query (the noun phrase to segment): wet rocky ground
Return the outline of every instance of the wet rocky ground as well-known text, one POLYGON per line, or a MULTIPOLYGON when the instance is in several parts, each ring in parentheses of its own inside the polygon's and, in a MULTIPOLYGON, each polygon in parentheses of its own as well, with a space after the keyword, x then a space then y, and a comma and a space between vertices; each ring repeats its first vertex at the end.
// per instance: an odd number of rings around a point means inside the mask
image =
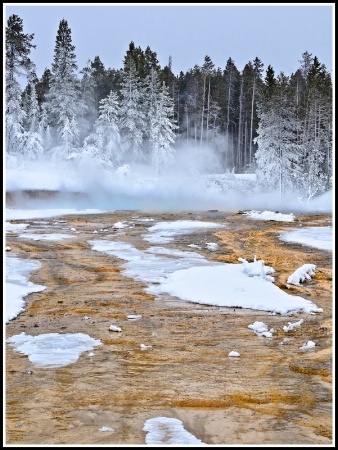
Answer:
POLYGON ((332 284, 332 252, 280 241, 279 235, 285 228, 327 225, 332 216, 296 214, 297 220, 291 223, 254 220, 238 212, 202 211, 167 214, 132 211, 117 211, 109 214, 76 215, 37 220, 18 220, 11 223, 29 223, 29 233, 65 233, 72 227, 78 231, 72 238, 59 241, 35 241, 19 237, 19 233, 7 233, 6 244, 17 257, 39 261, 43 266, 31 274, 30 281, 48 288, 44 291, 26 296, 26 310, 6 325, 6 338, 25 332, 33 336, 46 333, 84 333, 102 342, 91 359, 85 351, 75 363, 54 369, 35 366, 27 357, 6 344, 6 426, 5 435, 7 445, 145 445, 144 423, 149 418, 161 416, 181 419, 186 430, 205 443, 211 445, 332 445, 332 325, 333 307, 332 284), (274 268, 275 284, 284 290, 289 275, 302 265, 308 263, 317 265, 316 275, 299 287, 293 286, 287 292, 310 300, 324 311, 316 314, 299 313, 289 317, 247 309, 219 307, 186 302, 166 295, 157 298, 145 292, 146 285, 122 274, 124 261, 114 256, 92 250, 88 241, 95 239, 118 239, 142 250, 152 246, 141 237, 154 222, 136 221, 135 216, 156 220, 200 220, 228 224, 222 229, 201 229, 189 234, 176 236, 166 247, 186 251, 196 251, 211 261, 238 263, 238 257, 252 261, 255 256, 274 268), (263 321, 276 330, 272 338, 258 337, 247 326, 256 321, 263 321), (302 325, 285 334, 282 326, 303 318, 302 325), (131 228, 111 229, 117 221, 129 221, 131 228), (316 347, 303 352, 299 347, 311 339, 316 347), (219 243, 217 251, 210 251, 204 245, 209 242, 219 243), (121 327, 124 331, 117 334, 108 330, 111 324, 121 327), (227 357, 231 350, 240 351, 241 358, 227 357), (142 315, 141 319, 131 320, 126 317, 131 314, 142 315), (148 351, 141 350, 140 343, 153 346, 148 351), (113 428, 113 432, 100 432, 102 426, 113 428), (198 250, 190 248, 191 243, 200 246, 198 250))

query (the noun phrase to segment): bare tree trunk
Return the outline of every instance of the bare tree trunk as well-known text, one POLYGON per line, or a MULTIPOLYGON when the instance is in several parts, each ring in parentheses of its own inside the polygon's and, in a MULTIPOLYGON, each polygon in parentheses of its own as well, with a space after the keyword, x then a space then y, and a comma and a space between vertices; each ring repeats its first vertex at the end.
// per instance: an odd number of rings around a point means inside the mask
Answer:
POLYGON ((242 158, 242 150, 241 146, 242 140, 242 117, 243 113, 242 112, 243 106, 243 102, 242 98, 243 94, 243 82, 241 82, 240 99, 239 119, 238 134, 237 153, 237 161, 238 167, 241 167, 243 163, 242 158))
MULTIPOLYGON (((327 149, 327 174, 329 177, 330 173, 330 160, 331 158, 330 147, 328 144, 327 149)), ((331 133, 331 126, 329 127, 330 131, 330 135, 331 133)))
POLYGON ((189 139, 189 119, 188 108, 186 105, 186 113, 187 129, 187 142, 189 139))
POLYGON ((236 140, 235 141, 236 131, 236 123, 234 123, 233 137, 232 140, 233 158, 233 163, 234 167, 237 171, 238 168, 237 163, 237 148, 235 144, 236 140))
POLYGON ((281 121, 279 123, 279 149, 280 167, 280 199, 282 199, 283 193, 283 151, 281 143, 282 142, 282 138, 281 121))
POLYGON ((296 103, 297 107, 296 112, 296 141, 298 145, 299 143, 299 83, 297 80, 296 98, 296 103))
POLYGON ((249 152, 249 164, 251 164, 252 160, 252 149, 253 131, 253 115, 254 107, 255 89, 255 85, 256 77, 254 77, 253 88, 252 102, 251 109, 251 114, 250 129, 250 133, 249 152))
POLYGON ((231 146, 230 157, 230 168, 232 168, 231 171, 233 168, 234 164, 233 151, 233 138, 231 135, 230 143, 231 141, 231 145, 230 148, 231 146))
MULTIPOLYGON (((177 123, 178 127, 180 126, 180 96, 178 91, 177 98, 177 123)), ((180 128, 177 128, 176 132, 177 132, 178 135, 180 132, 180 128)))
POLYGON ((205 97, 206 79, 206 75, 204 76, 203 85, 203 95, 202 108, 201 125, 201 130, 200 143, 202 146, 203 138, 203 127, 204 117, 205 101, 205 97))
POLYGON ((247 125, 247 120, 245 120, 244 135, 244 152, 243 156, 244 156, 243 161, 244 165, 243 163, 244 170, 246 168, 247 158, 247 125))
POLYGON ((208 93, 207 110, 206 127, 206 139, 208 142, 209 138, 209 123, 210 105, 210 76, 209 78, 208 93))
POLYGON ((230 113, 230 103, 231 85, 231 72, 230 75, 228 92, 228 96, 227 113, 227 119, 226 136, 226 145, 227 151, 229 148, 229 131, 230 113))

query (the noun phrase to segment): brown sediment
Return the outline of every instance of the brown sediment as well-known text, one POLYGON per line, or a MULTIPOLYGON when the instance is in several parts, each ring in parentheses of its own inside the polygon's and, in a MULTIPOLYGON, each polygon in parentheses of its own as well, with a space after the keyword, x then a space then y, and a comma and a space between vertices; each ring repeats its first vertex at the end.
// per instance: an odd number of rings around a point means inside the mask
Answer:
POLYGON ((124 261, 110 255, 92 250, 88 240, 102 239, 123 241, 143 250, 152 245, 142 238, 151 223, 133 221, 134 212, 117 212, 109 214, 70 216, 48 219, 49 225, 35 224, 31 220, 29 229, 38 233, 69 232, 62 229, 74 227, 79 231, 73 238, 61 241, 30 241, 8 232, 5 242, 18 257, 41 261, 42 267, 31 274, 30 281, 48 287, 45 291, 26 296, 26 310, 6 325, 6 337, 24 333, 35 336, 46 333, 70 333, 81 332, 101 341, 102 345, 94 348, 94 358, 83 352, 76 363, 54 369, 37 367, 6 343, 6 445, 141 445, 145 443, 144 421, 159 416, 174 417, 182 420, 186 429, 207 444, 214 445, 308 445, 332 445, 332 253, 297 244, 282 242, 278 236, 288 228, 323 224, 332 216, 320 215, 297 215, 297 222, 288 223, 254 220, 240 214, 217 213, 217 218, 206 212, 171 214, 138 214, 158 220, 197 219, 225 223, 227 228, 198 230, 191 234, 178 236, 165 246, 186 251, 197 251, 213 262, 238 263, 238 257, 252 261, 255 256, 274 268, 275 284, 292 295, 298 295, 311 301, 323 309, 323 313, 311 314, 299 313, 292 317, 245 309, 220 307, 190 303, 165 295, 158 299, 145 292, 146 284, 124 276, 124 261), (287 277, 305 263, 316 264, 316 275, 309 281, 287 288, 287 277), (247 326, 255 321, 263 321, 276 330, 272 338, 257 337, 247 326), (117 221, 129 221, 137 226, 116 231, 112 227, 117 221), (282 326, 304 319, 301 326, 285 333, 282 326), (299 348, 310 339, 316 343, 316 348, 304 351, 299 348), (206 242, 218 242, 219 248, 214 253, 206 249, 206 242), (105 433, 98 431, 103 425, 113 428, 115 432, 105 433), (227 357, 232 349, 240 352, 240 358, 227 357), (108 331, 111 324, 122 327, 122 332, 108 331), (142 315, 141 319, 127 320, 129 314, 142 315), (142 343, 153 347, 148 350, 141 350, 142 343), (201 249, 192 249, 189 244, 199 245, 201 249), (109 229, 93 235, 93 230, 109 229))

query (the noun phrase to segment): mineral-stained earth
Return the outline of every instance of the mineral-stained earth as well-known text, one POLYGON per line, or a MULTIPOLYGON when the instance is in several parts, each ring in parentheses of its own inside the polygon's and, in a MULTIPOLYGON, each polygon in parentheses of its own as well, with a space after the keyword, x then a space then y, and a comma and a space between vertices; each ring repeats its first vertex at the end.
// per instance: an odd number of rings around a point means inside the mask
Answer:
POLYGON ((173 213, 148 213, 136 211, 116 211, 111 213, 72 215, 39 220, 18 220, 11 223, 30 223, 29 231, 37 233, 65 233, 71 228, 78 230, 71 239, 56 241, 23 239, 19 233, 6 233, 6 244, 17 257, 39 261, 43 266, 31 273, 29 280, 48 289, 27 296, 25 310, 5 325, 6 338, 25 332, 32 336, 48 333, 85 333, 103 344, 95 348, 93 358, 84 351, 75 363, 56 368, 39 367, 30 362, 29 358, 6 343, 5 418, 5 440, 7 445, 144 445, 146 432, 142 429, 146 420, 155 417, 169 417, 181 420, 186 430, 208 445, 332 445, 333 436, 332 399, 332 329, 333 307, 332 282, 332 252, 281 241, 278 237, 285 228, 327 225, 332 216, 315 214, 296 214, 296 220, 290 223, 252 219, 238 211, 224 212, 214 210, 173 213), (196 251, 211 261, 238 263, 238 257, 252 261, 255 256, 274 268, 275 284, 292 295, 298 295, 316 304, 324 312, 313 314, 299 313, 289 317, 248 309, 221 307, 190 303, 164 294, 157 298, 145 292, 146 284, 124 276, 123 259, 92 250, 89 240, 108 239, 124 241, 143 251, 152 245, 141 237, 157 221, 183 219, 209 221, 228 225, 224 228, 206 228, 175 237, 166 247, 186 251, 196 251), (286 279, 299 267, 307 263, 316 265, 316 274, 312 279, 286 289, 286 279), (276 331, 271 338, 255 335, 248 325, 256 321, 263 321, 276 331), (286 333, 283 326, 301 319, 302 325, 286 333), (132 225, 122 230, 111 227, 120 220, 132 225), (315 348, 304 351, 299 348, 310 340, 316 343, 315 348), (219 243, 218 249, 210 252, 205 244, 211 242, 219 243), (232 358, 227 355, 234 349, 240 352, 240 358, 232 358), (155 222, 134 220, 135 216, 153 218, 155 222), (108 329, 111 324, 122 328, 123 332, 113 332, 108 329), (129 320, 127 315, 142 315, 141 319, 129 320), (101 427, 111 427, 113 432, 101 432, 101 427), (152 347, 145 351, 140 348, 141 343, 152 347), (190 248, 191 243, 200 246, 199 250, 190 248))

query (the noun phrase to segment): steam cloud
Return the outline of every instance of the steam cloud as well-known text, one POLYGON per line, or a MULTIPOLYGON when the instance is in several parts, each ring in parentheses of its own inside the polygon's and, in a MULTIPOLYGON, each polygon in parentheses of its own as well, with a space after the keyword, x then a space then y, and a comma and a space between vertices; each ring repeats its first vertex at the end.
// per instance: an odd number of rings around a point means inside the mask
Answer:
POLYGON ((308 204, 299 202, 296 194, 281 198, 278 193, 263 193, 259 191, 254 174, 236 175, 232 173, 221 174, 218 157, 208 148, 185 145, 176 150, 175 162, 160 175, 156 177, 150 166, 133 162, 118 168, 108 169, 91 160, 79 160, 54 163, 44 160, 26 162, 24 166, 19 168, 6 168, 6 193, 16 193, 16 207, 24 208, 69 207, 114 210, 138 210, 159 212, 169 211, 173 212, 217 209, 221 211, 256 210, 268 210, 288 212, 332 212, 332 191, 313 199, 308 204), (48 191, 53 191, 54 195, 42 195, 48 191), (23 191, 30 191, 30 195, 25 195, 23 191), (35 191, 36 195, 31 194, 35 191))

